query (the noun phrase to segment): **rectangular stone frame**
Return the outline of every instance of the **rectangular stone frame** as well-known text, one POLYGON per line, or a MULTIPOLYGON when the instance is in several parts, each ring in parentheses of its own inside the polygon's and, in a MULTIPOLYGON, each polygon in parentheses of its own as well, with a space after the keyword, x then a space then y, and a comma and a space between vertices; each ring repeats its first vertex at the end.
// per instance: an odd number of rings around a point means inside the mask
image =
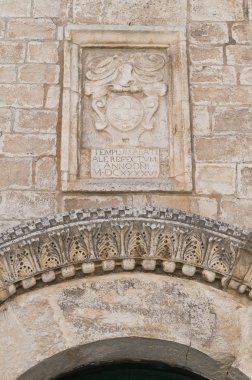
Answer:
POLYGON ((62 191, 102 192, 107 191, 188 191, 192 190, 191 143, 188 85, 186 46, 185 30, 178 27, 149 27, 137 26, 131 27, 90 25, 92 26, 68 25, 65 30, 64 53, 63 105, 62 114, 61 159, 61 169, 62 191), (169 113, 170 155, 169 159, 170 165, 168 178, 164 180, 160 179, 146 181, 146 179, 123 179, 119 180, 97 179, 78 179, 78 165, 80 154, 80 127, 82 76, 81 49, 87 47, 109 47, 168 48, 171 71, 169 98, 169 113))

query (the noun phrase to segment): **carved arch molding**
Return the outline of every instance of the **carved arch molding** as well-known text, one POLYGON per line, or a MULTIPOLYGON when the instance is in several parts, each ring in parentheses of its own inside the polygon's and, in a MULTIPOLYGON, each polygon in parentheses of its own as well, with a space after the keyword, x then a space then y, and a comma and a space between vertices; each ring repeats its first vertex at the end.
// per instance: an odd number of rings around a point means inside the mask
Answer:
POLYGON ((0 236, 0 299, 2 303, 10 297, 25 290, 75 277, 97 275, 114 272, 127 271, 145 271, 178 277, 185 276, 200 282, 204 281, 228 292, 236 291, 240 294, 246 294, 252 300, 252 233, 243 229, 185 212, 171 209, 155 208, 150 207, 141 209, 121 207, 115 208, 78 210, 38 220, 29 224, 17 227, 0 236))

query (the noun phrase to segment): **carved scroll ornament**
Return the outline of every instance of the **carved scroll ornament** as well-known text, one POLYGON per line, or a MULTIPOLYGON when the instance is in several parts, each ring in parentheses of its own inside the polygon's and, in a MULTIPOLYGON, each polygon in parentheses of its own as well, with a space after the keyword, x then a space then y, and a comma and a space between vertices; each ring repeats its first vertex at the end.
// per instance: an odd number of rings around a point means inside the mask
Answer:
POLYGON ((200 274, 208 283, 215 282, 225 289, 234 288, 240 293, 247 293, 252 299, 252 234, 234 227, 192 214, 169 209, 157 209, 153 208, 141 209, 120 208, 116 209, 101 209, 79 210, 36 221, 30 224, 15 228, 0 236, 0 296, 2 302, 15 293, 18 287, 25 289, 34 287, 37 282, 47 283, 66 278, 73 277, 77 274, 87 275, 94 274, 102 269, 104 273, 123 270, 128 271, 134 270, 157 271, 165 274, 182 275, 198 280, 200 274))

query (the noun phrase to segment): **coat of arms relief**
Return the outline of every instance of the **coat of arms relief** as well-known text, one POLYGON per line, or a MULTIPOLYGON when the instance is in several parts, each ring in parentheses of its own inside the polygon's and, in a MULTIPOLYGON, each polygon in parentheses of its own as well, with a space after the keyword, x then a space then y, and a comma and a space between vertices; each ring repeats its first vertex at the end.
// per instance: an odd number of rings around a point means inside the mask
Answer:
POLYGON ((111 49, 102 55, 90 49, 85 58, 85 86, 84 91, 87 105, 84 109, 84 118, 89 114, 88 126, 89 132, 83 136, 85 146, 93 147, 98 145, 100 147, 108 144, 119 147, 150 147, 167 148, 168 144, 168 114, 166 97, 168 88, 167 81, 167 75, 166 54, 162 52, 121 49, 111 49))

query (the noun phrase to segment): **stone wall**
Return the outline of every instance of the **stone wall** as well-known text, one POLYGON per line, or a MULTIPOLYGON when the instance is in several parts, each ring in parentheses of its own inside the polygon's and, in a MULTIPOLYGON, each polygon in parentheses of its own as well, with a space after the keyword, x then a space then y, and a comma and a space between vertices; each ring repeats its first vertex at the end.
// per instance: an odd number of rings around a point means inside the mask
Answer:
POLYGON ((252 1, 234 0, 89 0, 18 0, 14 1, 0 0, 0 145, 1 174, 0 179, 1 196, 0 209, 0 221, 3 229, 21 222, 62 211, 76 208, 127 205, 136 207, 147 205, 178 208, 233 223, 252 226, 252 83, 252 1), (187 31, 187 52, 189 77, 192 142, 193 188, 192 192, 130 192, 99 193, 99 187, 95 193, 75 192, 61 192, 60 161, 64 28, 68 23, 87 24, 164 26, 175 24, 187 31))

